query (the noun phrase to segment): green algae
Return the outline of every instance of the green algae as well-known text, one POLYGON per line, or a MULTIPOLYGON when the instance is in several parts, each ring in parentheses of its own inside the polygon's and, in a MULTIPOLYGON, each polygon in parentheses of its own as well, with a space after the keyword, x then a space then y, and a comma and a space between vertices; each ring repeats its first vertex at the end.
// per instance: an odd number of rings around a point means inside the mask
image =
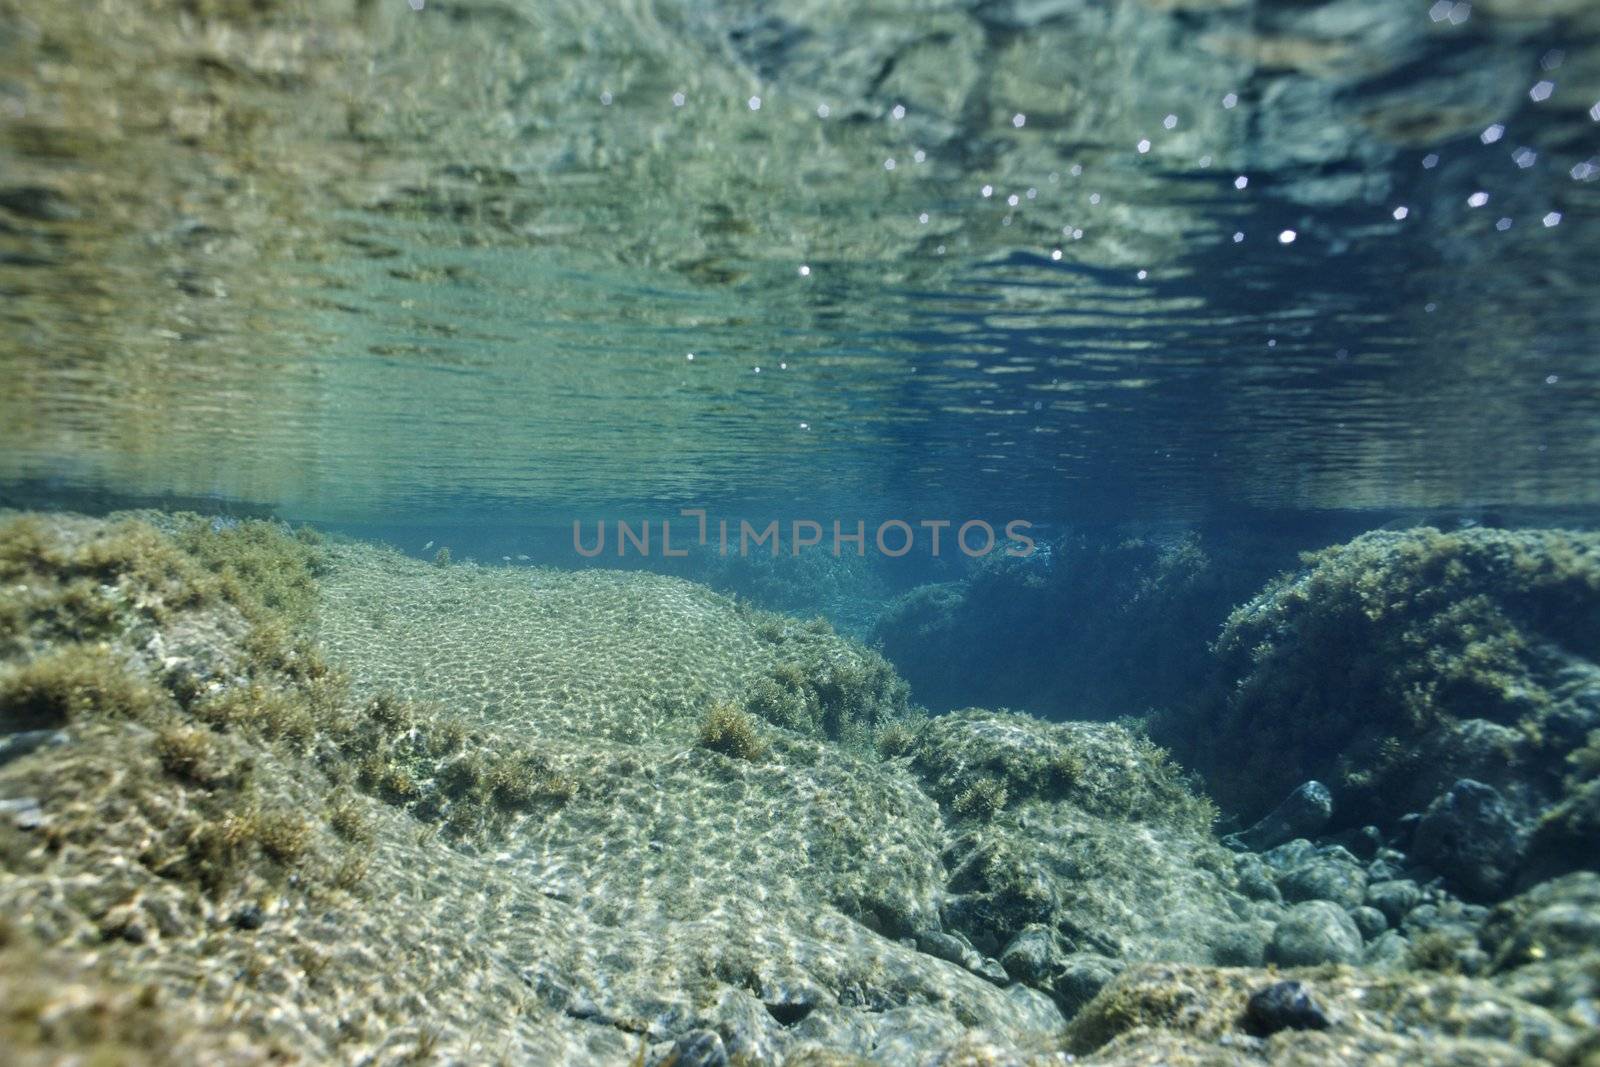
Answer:
POLYGON ((894 734, 888 743, 896 753, 909 759, 911 769, 923 779, 931 796, 956 814, 989 814, 1022 800, 1067 801, 1094 815, 1209 830, 1216 813, 1202 795, 1196 794, 1168 755, 1131 727, 1109 724, 1049 723, 1024 713, 966 709, 929 719, 909 734, 894 734))
POLYGON ((733 705, 726 703, 717 703, 707 712, 700 729, 699 742, 702 746, 735 758, 752 761, 762 759, 766 750, 759 737, 752 717, 733 705))
POLYGON ((826 620, 818 618, 802 626, 780 616, 752 612, 755 631, 779 659, 766 676, 756 679, 744 693, 744 706, 748 711, 776 725, 814 737, 820 737, 860 747, 870 746, 877 732, 903 722, 920 718, 922 713, 911 703, 909 687, 882 655, 840 638, 826 620))
POLYGON ((118 662, 107 648, 76 644, 66 646, 13 667, 0 668, 0 719, 8 728, 23 730, 54 729, 97 717, 148 718, 162 703, 164 694, 118 662))
POLYGON ((1301 782, 1316 777, 1338 787, 1340 824, 1389 823, 1408 810, 1417 810, 1455 777, 1501 773, 1512 767, 1546 791, 1558 788, 1557 768, 1582 738, 1573 738, 1558 678, 1571 657, 1600 657, 1600 541, 1590 534, 1560 531, 1470 529, 1452 533, 1422 528, 1398 532, 1376 532, 1304 557, 1302 570, 1284 575, 1230 615, 1214 645, 1222 667, 1213 693, 1197 707, 1160 716, 1154 728, 1161 739, 1201 768, 1223 805, 1253 818, 1301 782), (1477 756, 1467 742, 1486 733, 1473 720, 1505 727, 1495 752, 1477 756))

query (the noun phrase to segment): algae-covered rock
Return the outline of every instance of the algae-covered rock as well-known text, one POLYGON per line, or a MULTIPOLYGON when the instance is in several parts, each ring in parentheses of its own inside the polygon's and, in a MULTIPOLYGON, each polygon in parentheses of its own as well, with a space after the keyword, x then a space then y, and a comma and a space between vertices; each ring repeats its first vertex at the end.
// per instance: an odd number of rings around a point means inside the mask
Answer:
POLYGON ((716 703, 735 705, 771 725, 865 746, 875 729, 916 715, 905 684, 881 656, 834 631, 824 619, 803 622, 761 611, 684 580, 642 572, 455 566, 437 569, 393 551, 331 543, 322 590, 326 602, 319 634, 331 658, 357 667, 357 688, 444 700, 466 719, 575 739, 602 736, 625 742, 660 736, 691 737, 716 703))
POLYGON ((1557 1012, 1576 1025, 1594 1026, 1594 1005, 1600 1001, 1600 875, 1580 871, 1549 881, 1498 905, 1483 922, 1478 939, 1490 956, 1492 973, 1500 986, 1531 1002, 1557 1012))
POLYGON ((631 1063, 645 1044, 659 1053, 713 1031, 728 1055, 768 1060, 821 1035, 841 1054, 867 1054, 905 1039, 886 1013, 923 1013, 949 1041, 963 1040, 978 1020, 1007 1042, 1059 1025, 1059 1013, 896 940, 937 923, 944 881, 940 811, 907 773, 871 755, 768 725, 759 762, 700 747, 694 703, 674 701, 658 681, 732 694, 774 662, 756 616, 684 582, 667 582, 646 623, 627 617, 645 605, 613 576, 590 576, 565 607, 579 636, 608 643, 571 654, 525 573, 416 564, 433 584, 389 606, 430 611, 378 618, 371 608, 418 571, 387 572, 384 552, 330 544, 305 584, 248 564, 264 551, 292 561, 292 534, 219 525, 213 530, 156 517, 135 525, 50 517, 10 528, 4 546, 24 659, 0 666, 0 710, 19 725, 49 722, 68 739, 22 752, 0 769, 0 798, 25 801, 0 819, 0 905, 46 947, 104 943, 111 977, 151 982, 305 1060, 391 1060, 434 1054, 470 1060, 486 1026, 505 1056, 541 1063, 631 1063), (112 614, 95 608, 92 646, 61 622, 61 594, 92 565, 112 614), (372 641, 372 672, 357 655, 345 662, 362 676, 348 687, 301 628, 310 618, 335 638, 372 641), (515 653, 537 625, 553 642, 528 690, 491 688, 531 666, 515 653), (511 605, 527 626, 497 627, 482 604, 511 605), (272 599, 257 591, 282 588, 312 595, 272 599), (606 722, 630 740, 595 733, 606 722))
POLYGON ((1078 1009, 1129 960, 1259 961, 1277 906, 1252 900, 1239 888, 1239 859, 1219 845, 1210 832, 1210 807, 1190 790, 1164 753, 1134 732, 1113 724, 1049 723, 1024 714, 970 709, 929 719, 899 750, 906 764, 955 825, 944 856, 950 872, 942 912, 944 928, 965 937, 981 954, 997 955, 1012 975, 1051 993, 1065 1013, 1078 1009), (987 782, 1005 802, 975 810, 969 800, 987 782))
MULTIPOLYGON (((1393 833, 1403 815, 1424 810, 1461 778, 1500 790, 1510 819, 1531 820, 1569 793, 1567 758, 1600 722, 1600 665, 1600 536, 1563 530, 1419 529, 1370 533, 1305 558, 1303 569, 1280 578, 1231 614, 1216 644, 1221 670, 1211 696, 1185 711, 1162 716, 1155 735, 1200 769, 1224 809, 1249 819, 1265 812, 1291 788, 1311 777, 1327 783, 1335 798, 1334 828, 1372 824, 1393 833)), ((1474 890, 1501 893, 1509 883, 1502 870, 1474 890)))
POLYGON ((1317 900, 1333 902, 1347 908, 1361 906, 1367 885, 1367 874, 1348 852, 1336 846, 1310 856, 1284 873, 1278 880, 1278 887, 1286 901, 1297 902, 1317 900))
POLYGON ((1268 950, 1268 959, 1286 967, 1313 966, 1328 963, 1354 963, 1361 958, 1363 941, 1360 931, 1342 908, 1328 900, 1313 900, 1293 906, 1274 930, 1268 950))
POLYGON ((1416 859, 1443 874, 1462 894, 1475 899, 1495 899, 1507 888, 1524 854, 1526 832, 1498 790, 1468 778, 1457 782, 1430 805, 1415 828, 1412 845, 1416 859))
POLYGON ((1423 894, 1416 882, 1409 879, 1394 879, 1369 883, 1364 896, 1365 905, 1372 907, 1381 912, 1391 924, 1399 924, 1410 911, 1422 902, 1423 894))
POLYGON ((1332 817, 1333 807, 1332 795, 1321 782, 1310 781, 1301 784, 1273 810, 1247 829, 1227 837, 1224 841, 1231 846, 1259 851, 1269 849, 1292 840, 1310 837, 1322 830, 1332 817))
MULTIPOLYGON (((1533 1065, 1563 1061, 1581 1047, 1583 1030, 1484 981, 1439 975, 1375 974, 1344 966, 1298 972, 1295 993, 1310 1003, 1301 1011, 1270 1013, 1274 1021, 1327 1019, 1328 1025, 1281 1025, 1264 1041, 1260 1013, 1251 1011, 1251 1001, 1267 996, 1282 976, 1268 971, 1153 964, 1128 968, 1070 1023, 1064 1041, 1081 1062, 1104 1067, 1140 1065, 1263 1062, 1279 1064, 1375 1064, 1387 1066, 1476 1064, 1533 1065)), ((1298 996, 1277 994, 1293 1009, 1298 996)))
POLYGON ((1530 886, 1543 879, 1583 868, 1593 868, 1600 851, 1600 778, 1582 779, 1575 777, 1568 781, 1566 795, 1562 801, 1545 811, 1532 830, 1519 882, 1524 886, 1530 886))
POLYGON ((1012 806, 1028 801, 1064 801, 1091 814, 1190 830, 1208 830, 1215 813, 1203 798, 1195 794, 1166 753, 1132 730, 1118 725, 1075 722, 1049 723, 1024 713, 968 709, 928 719, 899 750, 936 800, 952 812, 979 782, 996 782, 1012 806))

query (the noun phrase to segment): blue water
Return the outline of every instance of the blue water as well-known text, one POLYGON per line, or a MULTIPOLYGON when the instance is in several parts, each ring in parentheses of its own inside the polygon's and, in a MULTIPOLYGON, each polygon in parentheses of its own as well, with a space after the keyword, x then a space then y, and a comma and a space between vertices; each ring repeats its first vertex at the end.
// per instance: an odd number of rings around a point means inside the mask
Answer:
MULTIPOLYGON (((1494 7, 1437 19, 1428 7, 1345 4, 1320 12, 1272 4, 1127 22, 1126 12, 976 5, 951 44, 939 19, 895 47, 862 35, 895 19, 873 9, 757 17, 739 6, 688 5, 671 49, 655 49, 637 16, 618 13, 593 40, 584 14, 460 7, 278 19, 288 42, 312 33, 298 94, 238 83, 263 56, 225 54, 209 74, 218 114, 266 115, 268 125, 234 136, 223 119, 189 132, 179 100, 164 127, 117 126, 92 105, 132 76, 92 62, 104 42, 67 10, 55 32, 80 50, 85 76, 72 93, 47 95, 30 75, 48 50, 28 34, 8 37, 3 276, 12 323, 0 352, 8 379, 3 480, 17 499, 164 500, 343 522, 563 523, 570 516, 702 506, 764 513, 1019 514, 1038 522, 1190 519, 1264 512, 1517 508, 1587 512, 1600 482, 1595 376, 1596 86, 1587 7, 1511 19, 1494 7), (910 58, 938 43, 983 57, 969 79, 910 58), (1093 39, 1127 65, 1074 67, 1093 39), (876 47, 896 55, 877 82, 857 77, 876 47)), ((152 16, 153 48, 178 63, 198 45, 152 16)))

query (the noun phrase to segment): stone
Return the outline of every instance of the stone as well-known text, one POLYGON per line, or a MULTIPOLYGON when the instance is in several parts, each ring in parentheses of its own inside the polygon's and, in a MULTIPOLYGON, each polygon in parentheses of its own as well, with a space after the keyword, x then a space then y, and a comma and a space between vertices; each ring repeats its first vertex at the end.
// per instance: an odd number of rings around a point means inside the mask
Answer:
POLYGON ((1330 1020, 1303 982, 1288 980, 1274 983, 1252 993, 1246 1004, 1246 1017, 1249 1029, 1258 1036, 1267 1036, 1285 1029, 1302 1030, 1325 1030, 1330 1024, 1330 1020))
POLYGON ((0 736, 0 766, 40 749, 65 744, 70 738, 65 730, 40 729, 15 732, 0 736))
POLYGON ((1293 869, 1279 880, 1278 886, 1285 899, 1291 902, 1318 900, 1332 901, 1345 907, 1358 906, 1362 903, 1367 883, 1365 872, 1353 862, 1348 862, 1338 855, 1321 855, 1293 869))
POLYGON ((968 955, 973 952, 971 946, 953 935, 939 931, 922 931, 915 935, 916 946, 919 951, 959 966, 965 966, 968 955))
POLYGON ((1359 929, 1342 908, 1331 902, 1317 900, 1295 905, 1274 930, 1267 954, 1269 961, 1284 966, 1314 966, 1327 963, 1355 963, 1362 955, 1363 942, 1359 929))
POLYGON ((1363 955, 1362 964, 1375 970, 1390 970, 1404 967, 1408 960, 1410 949, 1410 942, 1397 930, 1387 930, 1368 944, 1363 955))
POLYGON ((1316 847, 1309 839, 1297 838, 1261 853, 1261 857, 1268 867, 1276 871, 1282 872, 1290 870, 1308 861, 1319 853, 1316 847))
POLYGON ((1046 980, 1054 969, 1059 958, 1059 952, 1050 929, 1038 923, 1027 927, 1008 944, 1001 954, 999 962, 1005 971, 1020 981, 1036 985, 1046 980))
POLYGON ((44 815, 38 799, 33 797, 0 798, 0 815, 9 815, 17 828, 23 830, 34 830, 43 825, 44 815))
POLYGON ((1408 879, 1369 882, 1364 897, 1365 905, 1376 909, 1383 913, 1390 925, 1399 925, 1411 911, 1423 902, 1423 892, 1416 882, 1408 879))
POLYGON ((48 187, 35 185, 18 185, 0 189, 0 207, 22 217, 41 222, 58 222, 79 218, 79 212, 57 191, 48 187))
POLYGON ((1070 1018, 1096 995, 1122 971, 1122 962, 1089 953, 1079 953, 1069 956, 1054 984, 1055 999, 1063 1014, 1070 1018))
POLYGON ((1273 877, 1262 858, 1252 853, 1246 853, 1237 857, 1235 867, 1238 891, 1251 900, 1278 903, 1282 901, 1282 896, 1273 877))
POLYGON ((1265 962, 1266 948, 1273 928, 1271 922, 1259 921, 1255 923, 1242 923, 1232 929, 1224 936, 1217 939, 1212 946, 1212 961, 1220 966, 1260 967, 1265 962))
POLYGON ((1383 912, 1375 908, 1363 905, 1348 909, 1348 913, 1365 941, 1371 941, 1387 930, 1389 925, 1388 920, 1383 912))
POLYGON ((1452 888, 1468 899, 1498 900, 1510 886, 1524 852, 1527 833, 1496 788, 1470 779, 1461 779, 1431 803, 1417 825, 1412 847, 1415 859, 1438 872, 1452 888))
POLYGON ((964 963, 967 969, 978 976, 999 986, 1004 987, 1011 983, 1011 979, 1007 972, 999 962, 992 958, 973 953, 964 963))
POLYGON ((1299 838, 1309 838, 1323 829, 1332 817, 1333 799, 1330 791, 1322 783, 1312 780, 1302 784, 1289 794, 1274 810, 1247 829, 1223 839, 1228 846, 1255 851, 1263 851, 1299 838))

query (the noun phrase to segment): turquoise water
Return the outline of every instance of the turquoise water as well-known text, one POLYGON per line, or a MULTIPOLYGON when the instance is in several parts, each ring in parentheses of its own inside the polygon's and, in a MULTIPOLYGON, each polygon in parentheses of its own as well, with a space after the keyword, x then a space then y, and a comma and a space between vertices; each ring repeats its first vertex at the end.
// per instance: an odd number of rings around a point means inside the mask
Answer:
POLYGON ((1249 509, 1589 507, 1596 501, 1595 314, 1586 279, 1596 244, 1593 12, 1583 3, 1445 16, 1413 6, 980 4, 927 10, 813 3, 772 14, 745 5, 433 5, 216 7, 208 30, 153 10, 119 38, 85 9, 29 12, 5 38, 7 375, 5 481, 40 496, 83 493, 256 505, 305 519, 555 518, 609 508, 877 506, 883 513, 1022 509, 1041 520, 1188 517, 1249 509))

